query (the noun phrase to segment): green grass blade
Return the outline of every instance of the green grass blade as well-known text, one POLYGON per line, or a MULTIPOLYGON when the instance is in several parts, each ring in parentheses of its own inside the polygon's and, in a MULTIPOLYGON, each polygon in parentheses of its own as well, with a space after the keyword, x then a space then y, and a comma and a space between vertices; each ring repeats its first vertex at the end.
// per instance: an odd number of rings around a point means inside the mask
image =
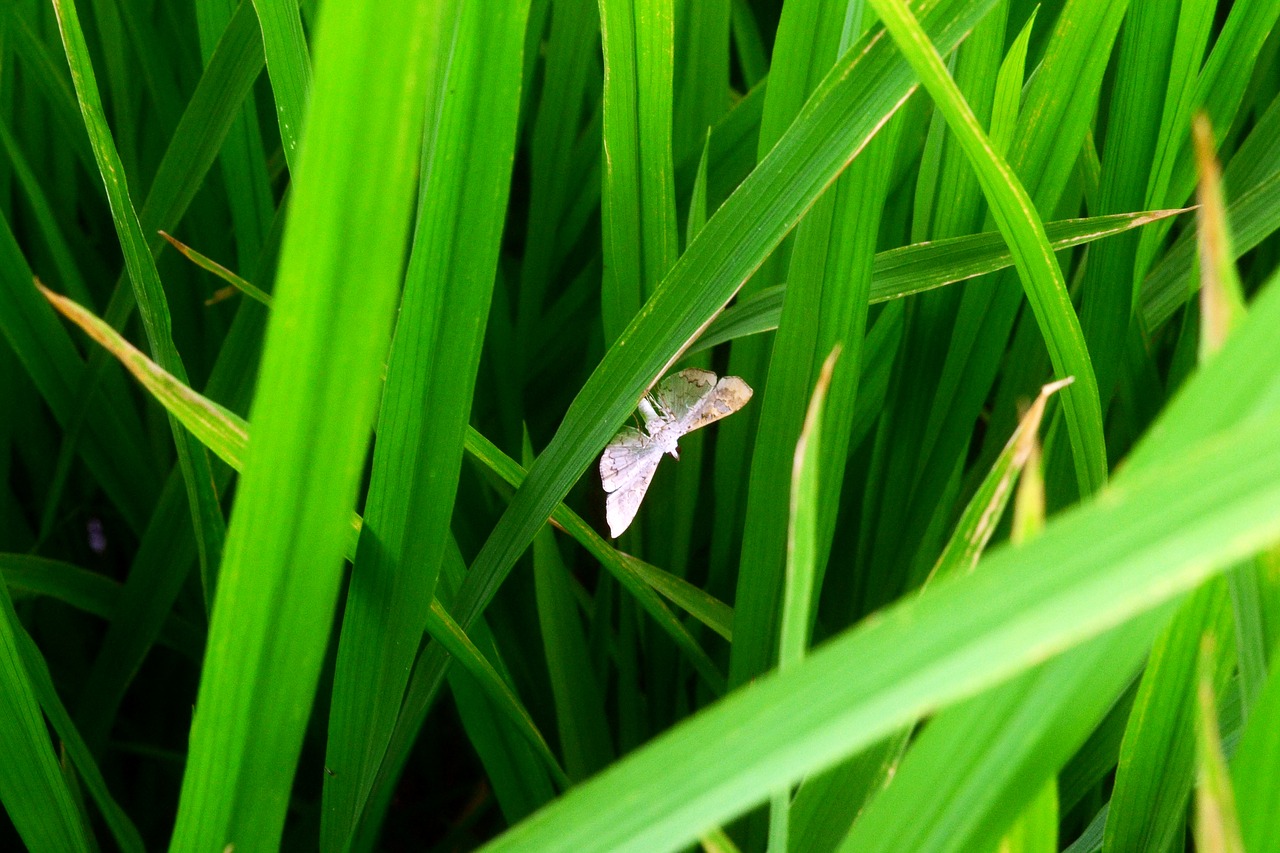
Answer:
POLYGON ((291 171, 296 171, 298 154, 309 103, 312 81, 311 63, 297 4, 289 0, 253 0, 253 5, 260 23, 263 49, 276 107, 280 134, 285 156, 291 171))
MULTIPOLYGON (((904 119, 895 117, 808 213, 796 231, 787 270, 788 283, 776 339, 771 350, 756 439, 752 452, 735 603, 737 634, 730 661, 730 684, 739 686, 767 669, 776 654, 787 551, 787 497, 792 489, 788 462, 803 425, 804 407, 822 357, 837 346, 846 353, 832 377, 826 417, 822 493, 818 500, 814 586, 821 588, 843 480, 851 424, 862 367, 862 348, 874 262, 875 245, 904 119)), ((852 6, 833 20, 830 8, 819 15, 814 36, 819 51, 830 43, 839 52, 848 49, 862 30, 860 6, 852 6)))
MULTIPOLYGON (((857 612, 866 612, 923 579, 943 542, 936 520, 952 511, 953 479, 969 450, 973 432, 1001 365, 1010 332, 1024 297, 1020 288, 1013 287, 1008 275, 964 287, 958 305, 936 304, 933 309, 942 326, 927 328, 907 339, 906 352, 922 348, 946 350, 903 382, 913 396, 901 409, 906 412, 927 406, 928 419, 913 440, 893 441, 897 451, 890 460, 896 472, 889 482, 906 484, 885 497, 874 521, 871 577, 887 579, 868 589, 857 612)), ((1040 210, 1056 209, 1092 120, 1111 48, 1128 4, 1067 0, 1043 46, 1043 57, 1027 84, 1012 148, 1007 158, 1040 210), (1072 80, 1073 86, 1059 86, 1061 80, 1072 80)), ((1032 380, 1034 389, 1044 380, 1041 374, 1032 380)))
POLYGON ((317 76, 298 168, 252 417, 257 429, 239 488, 213 616, 173 843, 175 851, 220 846, 233 839, 247 850, 279 843, 294 772, 332 623, 350 515, 373 420, 401 273, 414 188, 412 177, 421 137, 426 79, 402 72, 428 55, 443 33, 431 10, 405 2, 373 6, 328 0, 317 26, 317 76), (275 523, 281 511, 291 520, 285 525, 275 523))
POLYGON ((114 839, 121 849, 130 853, 141 853, 145 848, 138 830, 112 796, 90 750, 73 723, 58 694, 46 661, 33 641, 24 632, 17 635, 17 641, 39 702, 61 742, 60 747, 77 770, 83 783, 98 807, 114 839))
POLYGON ((941 712, 914 742, 885 791, 868 805, 839 850, 879 852, 901 850, 941 853, 984 848, 1006 832, 1045 784, 1051 784, 1057 771, 1107 710, 1113 696, 1126 684, 1140 661, 1166 609, 1142 616, 980 696, 941 712), (920 820, 900 820, 903 813, 919 815, 920 820))
POLYGON ((12 39, 7 43, 20 59, 23 67, 31 76, 34 84, 44 91, 53 122, 57 124, 59 139, 68 145, 88 175, 97 175, 97 168, 76 102, 76 97, 60 58, 46 47, 34 29, 29 12, 24 14, 22 3, 7 4, 6 34, 12 39))
POLYGON ((783 603, 778 660, 780 671, 801 662, 807 650, 815 590, 814 584, 818 554, 817 531, 822 431, 824 405, 840 349, 833 350, 824 363, 807 409, 803 429, 794 453, 792 485, 790 496, 791 509, 788 530, 786 583, 783 603))
MULTIPOLYGON (((111 211, 148 341, 159 365, 184 383, 188 377, 172 337, 172 323, 164 290, 127 185, 124 168, 114 144, 97 87, 96 80, 73 0, 56 0, 54 8, 80 106, 98 168, 106 186, 111 211)), ((211 595, 218 566, 221 562, 225 536, 225 522, 212 482, 209 461, 200 443, 173 419, 170 424, 188 494, 207 600, 211 595)))
POLYGON ((0 800, 26 846, 32 850, 88 851, 95 848, 92 839, 58 765, 36 697, 36 688, 24 660, 23 637, 25 630, 19 621, 7 588, 0 587, 0 744, 7 758, 0 766, 0 800))
MULTIPOLYGON (((1180 835, 1195 773, 1196 676, 1200 640, 1205 631, 1226 639, 1231 633, 1231 614, 1225 581, 1218 578, 1185 602, 1173 621, 1157 639, 1141 683, 1122 746, 1106 829, 1103 851, 1163 850, 1180 835)), ((1222 694, 1235 662, 1233 646, 1219 644, 1210 675, 1215 696, 1222 694)))
POLYGON ((1200 673, 1197 682, 1196 748, 1199 780, 1196 791, 1195 837, 1197 850, 1219 853, 1245 853, 1237 816, 1233 789, 1223 753, 1213 684, 1214 648, 1217 639, 1207 634, 1202 640, 1200 673))
MULTIPOLYGON (((872 304, 923 292, 1006 268, 1012 264, 1012 256, 998 231, 983 234, 941 239, 883 251, 876 254, 870 296, 872 304)), ((777 329, 785 285, 777 285, 757 292, 736 303, 718 316, 686 353, 693 354, 737 338, 777 329)), ((1185 210, 1123 214, 1044 223, 1046 232, 1054 252, 1125 232, 1160 218, 1177 215, 1185 210)))
MULTIPOLYGON (((1179 6, 1154 0, 1131 0, 1120 42, 1116 81, 1112 94, 1096 213, 1116 212, 1140 206, 1145 198, 1147 179, 1159 139, 1160 109, 1167 91, 1179 6)), ((1129 235, 1091 249, 1080 288, 1083 294, 1081 321, 1098 376, 1098 384, 1105 408, 1116 383, 1134 300, 1134 287, 1115 286, 1117 282, 1132 282, 1139 235, 1129 235)))
POLYGON ((160 236, 172 245, 183 255, 201 268, 215 275, 225 281, 233 288, 243 293, 261 304, 270 305, 270 295, 248 281, 237 275, 227 268, 174 238, 166 232, 161 229, 160 236))
POLYGON ((1275 808, 1275 781, 1280 770, 1280 667, 1273 668, 1266 687, 1255 706, 1232 760, 1232 779, 1237 796, 1238 815, 1246 850, 1266 850, 1280 843, 1280 813, 1275 808))
POLYGON ((994 551, 978 572, 938 584, 930 594, 905 603, 827 643, 791 672, 767 676, 628 757, 490 845, 489 850, 560 849, 582 843, 622 850, 675 849, 709 827, 760 801, 781 782, 821 768, 926 711, 985 686, 1154 607, 1202 581, 1211 572, 1280 535, 1280 449, 1256 443, 1278 423, 1275 415, 1243 425, 1203 444, 1187 459, 1131 477, 1100 500, 1059 515, 1040 538, 1022 548, 994 551), (1177 502, 1151 503, 1172 493, 1181 496, 1177 502))
POLYGON ((993 148, 919 23, 901 0, 870 0, 917 72, 971 160, 995 218, 1012 251, 1019 273, 1059 376, 1072 376, 1076 380, 1062 392, 1063 406, 1075 456, 1077 481, 1082 494, 1089 494, 1101 487, 1107 477, 1107 458, 1097 386, 1085 341, 1061 272, 1031 198, 1005 160, 993 148))
POLYGON ((678 251, 672 143, 672 107, 674 3, 670 0, 599 0, 605 69, 604 98, 604 141, 605 167, 602 194, 602 247, 605 259, 601 301, 606 342, 616 339, 671 268, 678 251))
MULTIPOLYGON (((0 331, 63 429, 71 429, 80 408, 88 403, 78 397, 87 371, 71 339, 33 285, 33 276, 7 222, 0 218, 0 331)), ((159 479, 137 434, 129 429, 120 412, 123 408, 103 403, 100 393, 90 398, 102 414, 88 424, 78 447, 85 461, 128 525, 136 531, 141 531, 159 490, 159 479)))
MULTIPOLYGON (((560 742, 567 769, 575 780, 580 781, 601 770, 613 760, 614 752, 605 712, 605 695, 589 658, 586 638, 573 594, 573 582, 558 550, 552 529, 549 525, 539 533, 533 544, 533 563, 537 609, 548 670, 550 676, 560 742)), ((534 455, 526 434, 524 455, 526 465, 534 455)))
POLYGON ((1041 420, 1049 397, 1063 386, 1061 381, 1044 387, 1020 422, 986 477, 965 508, 950 539, 932 570, 930 578, 943 578, 954 572, 966 572, 972 570, 991 538, 1013 492, 1014 485, 1033 453, 1041 420))
POLYGON ((505 3, 500 12, 473 4, 441 4, 440 18, 449 50, 434 58, 427 75, 429 87, 417 223, 389 359, 364 513, 366 531, 354 563, 337 657, 326 763, 336 774, 326 779, 324 847, 338 850, 353 828, 395 722, 445 552, 505 218, 514 152, 528 2, 505 3))
MULTIPOLYGON (((122 585, 102 575, 64 562, 22 554, 2 553, 0 557, 0 574, 11 592, 20 596, 45 596, 110 621, 117 613, 122 585)), ((174 614, 166 620, 159 639, 162 644, 178 651, 193 662, 199 661, 203 651, 203 632, 192 623, 174 614)))
POLYGON ((532 719, 511 689, 482 653, 449 615, 438 600, 433 600, 427 620, 427 632, 455 658, 477 682, 496 707, 503 712, 547 766, 559 786, 568 787, 570 779, 559 765, 532 719))
MULTIPOLYGON (((779 633, 778 670, 784 671, 800 662, 807 651, 815 597, 815 579, 819 554, 818 530, 822 428, 824 405, 840 349, 838 345, 825 360, 808 406, 802 431, 796 446, 793 459, 785 575, 779 633)), ((769 837, 770 849, 781 851, 787 850, 791 790, 789 785, 774 794, 771 806, 769 837)))

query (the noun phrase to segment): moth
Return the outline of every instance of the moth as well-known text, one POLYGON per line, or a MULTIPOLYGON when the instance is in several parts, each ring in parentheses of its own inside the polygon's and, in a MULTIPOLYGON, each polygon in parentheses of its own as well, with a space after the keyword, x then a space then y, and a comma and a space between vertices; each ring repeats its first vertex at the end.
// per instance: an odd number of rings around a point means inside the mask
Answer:
POLYGON ((606 512, 611 537, 616 538, 630 527, 663 454, 669 454, 678 461, 678 440, 684 435, 741 409, 752 398, 753 390, 740 377, 728 376, 718 379, 714 372, 697 368, 688 368, 663 379, 652 392, 642 397, 637 408, 644 420, 644 430, 624 426, 603 451, 599 465, 603 489, 607 493, 606 512))

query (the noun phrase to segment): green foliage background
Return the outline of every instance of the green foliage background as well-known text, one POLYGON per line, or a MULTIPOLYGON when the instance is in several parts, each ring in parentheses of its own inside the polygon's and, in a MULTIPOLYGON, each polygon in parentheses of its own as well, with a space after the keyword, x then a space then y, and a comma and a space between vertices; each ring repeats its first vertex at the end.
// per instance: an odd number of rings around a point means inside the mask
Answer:
POLYGON ((9 1, 0 11, 0 402, 0 842, 40 850, 494 849, 505 850, 1266 851, 1280 849, 1280 331, 1280 6, 1271 0, 383 0, 9 1), (680 461, 663 463, 632 529, 609 541, 595 459, 655 381, 686 365, 744 377, 756 394, 742 413, 682 440, 680 461))

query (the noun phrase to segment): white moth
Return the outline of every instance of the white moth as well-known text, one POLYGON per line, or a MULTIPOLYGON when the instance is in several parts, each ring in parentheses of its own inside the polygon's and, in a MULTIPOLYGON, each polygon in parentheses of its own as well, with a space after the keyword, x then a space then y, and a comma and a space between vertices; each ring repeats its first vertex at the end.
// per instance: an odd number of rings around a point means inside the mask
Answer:
POLYGON ((638 408, 644 419, 644 432, 629 426, 622 429, 603 451, 599 467, 603 487, 608 496, 606 501, 607 519, 612 537, 617 538, 628 528, 635 516, 662 456, 667 453, 678 460, 678 440, 686 434, 722 418, 742 408, 752 396, 753 390, 739 377, 727 376, 718 380, 713 372, 696 368, 689 368, 664 378, 652 392, 641 399, 638 408))

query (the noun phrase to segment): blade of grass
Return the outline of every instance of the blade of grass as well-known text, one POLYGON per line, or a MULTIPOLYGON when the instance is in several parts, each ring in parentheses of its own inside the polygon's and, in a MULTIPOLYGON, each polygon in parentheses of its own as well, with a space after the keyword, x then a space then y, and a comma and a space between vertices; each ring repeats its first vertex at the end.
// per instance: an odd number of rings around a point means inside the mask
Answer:
POLYGON ((294 193, 252 416, 257 431, 240 484, 212 621, 172 847, 176 850, 206 849, 232 840, 248 849, 277 846, 336 604, 346 532, 374 415, 403 266, 428 79, 403 72, 439 48, 444 33, 437 8, 402 1, 374 7, 344 0, 327 0, 316 28, 317 77, 293 188, 294 193))
POLYGON ((36 690, 24 659, 22 637, 26 633, 19 621, 7 588, 0 586, 0 743, 7 760, 0 763, 0 800, 19 835, 29 849, 83 851, 94 849, 94 844, 58 766, 36 696, 36 690))
POLYGON ((33 688, 43 710, 60 741, 60 748, 79 775, 79 779, 89 792, 120 849, 129 853, 141 853, 145 848, 139 831, 112 796, 90 750, 73 723, 56 690, 53 677, 44 658, 31 638, 23 631, 17 635, 17 643, 33 688))
POLYGON ((1061 272, 1031 198, 1005 160, 995 151, 918 21, 901 0, 870 0, 944 115, 973 164, 996 221, 1006 239, 1058 374, 1076 379, 1063 393, 1063 407, 1074 452, 1078 485, 1083 496, 1098 490, 1107 478, 1107 458, 1097 386, 1086 344, 1061 272))
POLYGON ((270 296, 259 288, 230 270, 174 238, 165 231, 159 230, 160 236, 196 265, 225 281, 231 286, 258 302, 265 305, 270 304, 270 296))
MULTIPOLYGON (((240 268, 245 269, 255 262, 270 229, 275 207, 270 188, 261 134, 253 104, 245 103, 230 129, 220 153, 222 173, 226 186, 240 268)), ((213 58, 218 42, 232 21, 237 5, 233 0, 199 0, 194 5, 202 61, 207 68, 213 58)))
MULTIPOLYGON (((750 464, 735 600, 737 632, 730 659, 730 686, 742 685, 770 667, 777 653, 785 570, 791 473, 787 464, 803 426, 805 403, 815 380, 820 358, 837 346, 847 352, 832 378, 826 428, 825 473, 818 513, 816 587, 821 588, 847 456, 848 435, 861 372, 861 356, 877 233, 903 122, 895 117, 807 214, 795 233, 786 272, 788 283, 779 320, 779 330, 769 354, 767 377, 750 464)), ((861 9, 857 4, 836 16, 830 8, 818 16, 815 38, 842 53, 862 33, 861 9)))
POLYGON ((260 24, 264 55, 275 101, 280 132, 285 157, 292 172, 296 171, 299 145, 303 137, 303 128, 309 105, 312 80, 311 63, 297 4, 291 0, 252 0, 260 24))
MULTIPOLYGON (((546 661, 551 680, 561 747, 571 778, 581 781, 608 765, 615 757, 605 711, 605 697, 587 654, 587 644, 573 596, 572 582, 558 550, 552 529, 548 525, 534 538, 533 563, 537 608, 546 661)), ((534 455, 526 433, 523 459, 527 465, 534 455)))
POLYGON ((1039 428, 1049 397, 1071 381, 1070 377, 1043 387, 1009 439, 994 465, 964 510, 949 541, 930 574, 930 578, 947 576, 954 572, 967 572, 972 570, 993 535, 1013 491, 1014 486, 1037 446, 1039 428))
POLYGON ((1201 581, 1214 570, 1280 534, 1280 449, 1257 444, 1278 423, 1275 414, 1229 430, 1175 463, 1149 469, 1099 500, 1059 515, 1040 538, 1022 548, 993 551, 980 571, 938 584, 931 593, 901 605, 825 644, 790 672, 766 676, 621 761, 485 849, 535 851, 586 843, 621 850, 676 849, 707 828, 759 801, 781 783, 825 766, 923 712, 997 681, 1091 636, 1127 621, 1126 631, 1148 620, 1140 615, 1201 581), (1154 509, 1156 496, 1179 495, 1154 509))
POLYGON ((601 300, 605 339, 608 344, 616 339, 660 283, 676 259, 678 248, 672 145, 672 85, 674 70, 674 3, 670 0, 599 0, 604 59, 604 177, 601 202, 604 267, 601 300))
MULTIPOLYGON (((1004 359, 1005 345, 1024 296, 1004 279, 992 279, 965 286, 958 305, 936 305, 937 324, 922 330, 903 347, 908 352, 929 344, 945 351, 936 362, 903 379, 904 386, 914 391, 918 375, 937 376, 937 387, 902 412, 928 408, 928 420, 918 439, 893 444, 898 448, 889 482, 903 484, 884 499, 863 539, 873 543, 867 576, 878 581, 869 586, 856 612, 865 613, 919 582, 927 573, 943 540, 936 520, 949 516, 957 493, 953 481, 968 452, 974 428, 1004 359)), ((1043 58, 1027 85, 1008 159, 1040 210, 1056 209, 1091 121, 1114 38, 1125 11, 1125 1, 1102 4, 1081 0, 1067 0, 1043 46, 1043 58), (1060 80, 1074 80, 1072 87, 1059 86, 1060 80)))
MULTIPOLYGON (((1152 0, 1132 0, 1120 38, 1115 87, 1112 91, 1096 212, 1116 212, 1142 205, 1151 165, 1159 141, 1160 109, 1168 88, 1179 5, 1152 0)), ((1113 391, 1136 295, 1134 268, 1139 236, 1132 235, 1102 244, 1090 251, 1082 283, 1081 322, 1098 376, 1098 385, 1105 409, 1113 391), (1116 282, 1131 282, 1130 287, 1116 286, 1116 282)))
POLYGON ((1273 669, 1263 692, 1256 703, 1232 760, 1231 775, 1237 798, 1238 816, 1246 850, 1268 850, 1280 841, 1280 812, 1275 807, 1275 781, 1280 770, 1280 667, 1273 669))
POLYGON ((1195 827, 1196 849, 1208 853, 1245 853, 1236 811, 1235 800, 1220 738, 1213 683, 1214 662, 1219 656, 1213 650, 1215 639, 1212 634, 1202 638, 1200 671, 1197 681, 1196 745, 1199 780, 1196 790, 1196 814, 1195 827))
POLYGON ((497 10, 474 4, 440 4, 443 45, 449 45, 425 71, 429 87, 416 227, 388 363, 364 510, 365 528, 353 566, 335 667, 326 761, 336 774, 325 779, 324 848, 334 850, 346 844, 393 727, 431 603, 448 536, 506 212, 514 157, 528 2, 511 2, 497 10))
MULTIPOLYGON (((72 429, 78 410, 89 404, 78 396, 87 371, 69 335, 32 285, 33 277, 7 221, 0 217, 0 331, 63 429, 72 429)), ((86 464, 130 528, 140 532, 159 491, 159 479, 137 432, 126 424, 120 408, 103 400, 101 391, 90 398, 101 415, 88 424, 77 447, 86 464)))
MULTIPOLYGON (((807 652, 814 601, 818 554, 818 512, 823 413, 826 396, 840 351, 838 345, 825 360, 808 406, 803 427, 793 457, 786 569, 779 634, 778 669, 783 672, 801 662, 807 652)), ((788 831, 791 790, 789 785, 774 794, 770 818, 769 845, 771 850, 784 851, 788 848, 788 831)))
MULTIPOLYGON (((101 575, 68 563, 24 554, 2 553, 0 557, 0 574, 11 593, 21 596, 33 595, 49 597, 79 610, 110 620, 118 613, 121 584, 101 575)), ((179 652, 193 662, 198 663, 203 651, 203 632, 187 619, 171 614, 166 620, 159 639, 160 643, 179 652)))
MULTIPOLYGON (((188 381, 185 369, 172 337, 172 324, 165 293, 131 199, 122 164, 106 120, 88 50, 73 0, 55 0, 54 8, 82 114, 98 168, 106 186, 109 203, 146 336, 159 365, 182 382, 188 381)), ((206 601, 210 601, 225 541, 225 521, 213 487, 209 461, 200 443, 182 428, 177 419, 171 419, 170 426, 187 490, 200 560, 206 601)))

